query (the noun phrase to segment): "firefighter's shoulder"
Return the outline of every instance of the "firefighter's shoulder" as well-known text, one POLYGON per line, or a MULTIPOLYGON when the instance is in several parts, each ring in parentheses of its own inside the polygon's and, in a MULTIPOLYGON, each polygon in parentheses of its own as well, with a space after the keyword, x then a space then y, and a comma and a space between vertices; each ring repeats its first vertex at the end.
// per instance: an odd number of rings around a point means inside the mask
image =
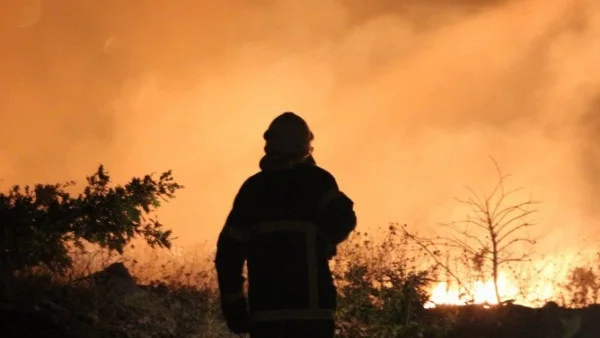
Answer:
POLYGON ((322 167, 316 165, 310 167, 311 174, 311 178, 316 180, 320 183, 326 188, 337 188, 337 183, 335 178, 333 174, 327 170, 322 167))
POLYGON ((261 173, 259 172, 248 177, 244 180, 240 187, 236 196, 236 201, 240 202, 242 200, 246 201, 253 198, 251 197, 259 190, 263 180, 261 173))
POLYGON ((241 187, 245 187, 252 188, 262 184, 264 182, 265 178, 267 175, 267 173, 263 171, 258 171, 253 174, 252 174, 245 179, 241 187))

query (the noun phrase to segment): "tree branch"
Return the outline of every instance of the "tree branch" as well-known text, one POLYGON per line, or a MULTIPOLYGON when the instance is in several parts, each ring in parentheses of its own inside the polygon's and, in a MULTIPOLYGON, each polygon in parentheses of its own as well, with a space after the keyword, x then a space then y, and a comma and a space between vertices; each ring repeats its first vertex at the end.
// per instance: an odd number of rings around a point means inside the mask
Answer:
POLYGON ((532 226, 535 224, 531 223, 529 223, 525 222, 521 224, 517 226, 516 226, 510 230, 503 234, 503 235, 496 239, 496 243, 499 244, 503 242, 512 234, 521 229, 527 228, 532 226))

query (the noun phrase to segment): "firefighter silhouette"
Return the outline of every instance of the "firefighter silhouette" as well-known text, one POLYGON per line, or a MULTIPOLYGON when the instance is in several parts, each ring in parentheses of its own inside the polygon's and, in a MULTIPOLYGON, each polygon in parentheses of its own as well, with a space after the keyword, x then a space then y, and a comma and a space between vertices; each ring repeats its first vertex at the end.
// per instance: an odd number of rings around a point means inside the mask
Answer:
POLYGON ((304 120, 294 113, 286 112, 275 118, 264 134, 265 154, 260 161, 260 171, 246 180, 235 197, 232 208, 218 239, 215 263, 218 276, 222 312, 230 331, 238 334, 249 333, 252 338, 282 337, 289 338, 300 337, 329 338, 334 336, 334 314, 336 307, 336 291, 328 262, 335 254, 335 247, 347 238, 356 226, 356 217, 351 199, 341 192, 334 177, 327 171, 317 165, 312 155, 313 134, 304 120), (247 263, 248 284, 248 296, 244 291, 243 264, 247 263))

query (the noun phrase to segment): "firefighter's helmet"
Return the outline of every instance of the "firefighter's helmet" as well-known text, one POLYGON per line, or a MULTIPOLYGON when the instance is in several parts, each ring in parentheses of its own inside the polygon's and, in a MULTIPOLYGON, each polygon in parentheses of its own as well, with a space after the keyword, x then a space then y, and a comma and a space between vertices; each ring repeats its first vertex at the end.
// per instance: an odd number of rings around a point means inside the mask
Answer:
POLYGON ((313 134, 305 120, 299 116, 291 112, 285 112, 274 119, 263 136, 266 142, 265 151, 268 154, 282 154, 307 155, 312 152, 311 142, 314 138, 313 134))

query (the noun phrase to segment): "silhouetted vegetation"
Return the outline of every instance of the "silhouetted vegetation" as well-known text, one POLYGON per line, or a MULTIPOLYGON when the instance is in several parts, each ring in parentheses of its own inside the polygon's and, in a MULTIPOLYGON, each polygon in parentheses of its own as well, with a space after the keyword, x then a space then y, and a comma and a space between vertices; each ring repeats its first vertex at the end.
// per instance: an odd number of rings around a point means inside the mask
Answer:
MULTIPOLYGON (((171 248, 172 233, 151 216, 162 201, 171 199, 182 185, 176 184, 169 171, 155 178, 151 175, 132 179, 128 184, 111 186, 108 175, 101 166, 87 181, 82 193, 73 194, 68 191, 77 187, 72 183, 19 188, 14 187, 0 197, 2 286, 0 290, 0 315, 3 319, 2 337, 231 337, 221 317, 212 261, 214 252, 206 251, 192 255, 171 248), (134 248, 129 244, 137 236, 149 245, 134 248)), ((429 292, 454 266, 440 264, 422 243, 415 242, 406 226, 391 225, 375 234, 356 231, 339 247, 338 254, 331 262, 339 292, 337 318, 337 337, 373 337, 390 338, 423 337, 459 337, 463 338, 498 337, 596 337, 599 309, 591 304, 597 302, 600 282, 599 265, 572 268, 569 278, 562 286, 561 306, 553 302, 536 309, 505 302, 498 306, 469 305, 428 308, 429 292)), ((492 263, 494 256, 486 256, 492 263)))
POLYGON ((156 219, 151 218, 151 214, 160 204, 161 200, 171 199, 181 186, 173 181, 171 172, 164 172, 157 180, 151 175, 147 175, 142 178, 133 178, 128 184, 111 187, 109 174, 100 166, 96 173, 87 178, 87 185, 79 195, 71 195, 66 189, 75 185, 73 182, 62 184, 38 184, 33 187, 14 186, 6 193, 0 194, 0 220, 3 230, 0 234, 0 273, 4 276, 33 269, 41 269, 53 273, 63 273, 72 263, 68 253, 70 248, 83 249, 84 242, 95 244, 121 253, 126 245, 137 236, 144 238, 148 244, 169 247, 171 243, 171 230, 163 230, 163 225, 156 219))
POLYGON ((460 220, 441 224, 445 229, 451 230, 449 234, 437 235, 433 237, 421 237, 405 230, 405 235, 417 244, 435 260, 437 266, 445 272, 458 285, 465 296, 473 297, 472 281, 456 273, 450 263, 461 262, 463 270, 475 272, 477 281, 483 282, 492 279, 497 304, 505 300, 499 289, 499 278, 501 270, 511 263, 521 263, 527 261, 531 256, 536 240, 530 237, 525 231, 535 224, 528 218, 537 211, 531 207, 538 202, 528 199, 510 201, 512 195, 522 189, 506 189, 505 182, 509 175, 503 174, 497 162, 492 159, 497 170, 498 180, 495 186, 489 194, 479 196, 470 188, 466 188, 470 193, 469 197, 463 199, 457 198, 458 202, 468 207, 470 212, 465 218, 460 220), (527 248, 522 247, 522 243, 527 244, 527 248))
POLYGON ((383 238, 377 241, 367 233, 355 232, 343 246, 334 261, 335 280, 339 293, 337 320, 340 337, 420 337, 427 333, 431 337, 441 336, 441 332, 431 327, 427 327, 422 324, 426 303, 429 297, 428 290, 434 280, 435 267, 419 267, 416 261, 418 257, 413 250, 418 250, 409 245, 407 238, 402 236, 395 226, 391 225, 387 230, 378 229, 383 238))

